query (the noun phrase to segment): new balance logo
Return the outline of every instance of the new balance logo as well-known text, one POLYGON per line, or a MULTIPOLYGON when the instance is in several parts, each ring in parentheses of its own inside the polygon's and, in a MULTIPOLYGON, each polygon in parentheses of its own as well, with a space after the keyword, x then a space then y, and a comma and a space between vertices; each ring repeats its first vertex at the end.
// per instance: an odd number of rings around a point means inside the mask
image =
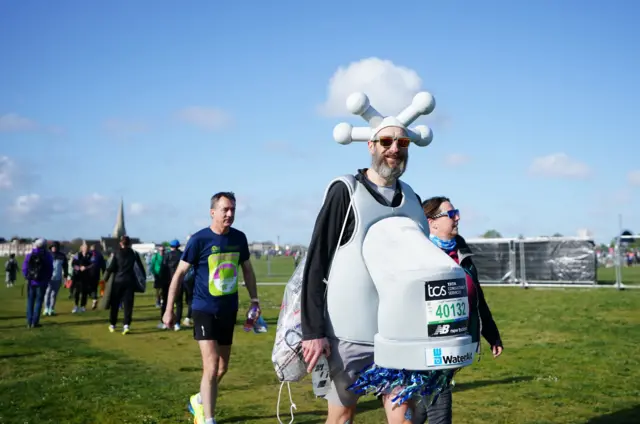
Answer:
POLYGON ((438 325, 435 330, 433 334, 433 336, 440 335, 445 335, 449 333, 450 329, 450 325, 438 325))

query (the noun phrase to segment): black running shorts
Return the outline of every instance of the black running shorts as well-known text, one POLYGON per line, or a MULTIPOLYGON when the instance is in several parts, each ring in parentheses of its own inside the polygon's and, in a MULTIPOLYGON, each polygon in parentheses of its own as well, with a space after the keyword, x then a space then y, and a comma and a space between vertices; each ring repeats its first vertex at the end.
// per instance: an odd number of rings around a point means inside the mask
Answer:
POLYGON ((217 341, 219 345, 226 346, 232 345, 233 339, 234 329, 237 317, 237 310, 216 315, 200 311, 193 310, 192 313, 194 336, 194 340, 213 340, 217 341))

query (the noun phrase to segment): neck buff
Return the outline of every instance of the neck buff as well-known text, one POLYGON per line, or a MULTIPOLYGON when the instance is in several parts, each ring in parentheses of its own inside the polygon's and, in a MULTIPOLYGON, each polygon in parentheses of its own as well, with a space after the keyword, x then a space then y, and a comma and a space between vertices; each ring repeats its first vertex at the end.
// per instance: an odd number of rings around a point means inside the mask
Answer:
POLYGON ((443 240, 432 234, 430 234, 429 237, 432 242, 439 248, 448 252, 455 250, 457 245, 456 240, 455 238, 450 240, 443 240))

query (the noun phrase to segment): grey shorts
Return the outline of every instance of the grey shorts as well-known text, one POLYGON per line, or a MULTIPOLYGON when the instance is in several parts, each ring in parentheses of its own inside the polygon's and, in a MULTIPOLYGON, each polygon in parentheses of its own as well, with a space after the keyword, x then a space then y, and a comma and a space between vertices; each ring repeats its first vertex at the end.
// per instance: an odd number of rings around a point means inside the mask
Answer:
POLYGON ((331 350, 331 354, 327 359, 329 364, 331 380, 331 384, 325 398, 330 404, 348 407, 352 406, 356 404, 360 395, 346 389, 357 380, 358 374, 366 367, 370 366, 374 361, 373 346, 337 340, 333 339, 329 339, 331 350))

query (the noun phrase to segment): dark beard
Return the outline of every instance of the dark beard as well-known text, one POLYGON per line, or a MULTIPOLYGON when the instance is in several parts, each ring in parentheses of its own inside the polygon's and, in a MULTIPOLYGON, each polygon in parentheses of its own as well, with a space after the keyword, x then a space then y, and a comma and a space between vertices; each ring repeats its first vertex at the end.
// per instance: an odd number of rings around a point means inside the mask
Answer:
POLYGON ((382 178, 387 182, 390 183, 400 178, 406 170, 408 159, 408 154, 398 154, 397 159, 399 162, 397 166, 393 168, 388 166, 385 161, 385 157, 383 153, 377 152, 372 156, 371 168, 382 178))

